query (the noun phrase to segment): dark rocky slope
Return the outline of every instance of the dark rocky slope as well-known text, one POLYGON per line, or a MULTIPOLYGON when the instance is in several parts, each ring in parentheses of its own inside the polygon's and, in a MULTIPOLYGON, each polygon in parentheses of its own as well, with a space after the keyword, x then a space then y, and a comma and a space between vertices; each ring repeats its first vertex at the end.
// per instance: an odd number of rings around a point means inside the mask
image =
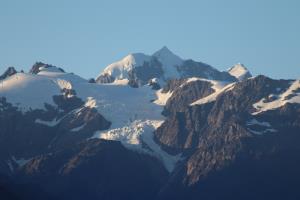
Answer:
MULTIPOLYGON (((186 162, 179 167, 171 176, 168 183, 161 193, 161 199, 180 199, 184 198, 195 199, 201 198, 208 199, 230 198, 237 199, 278 199, 297 197, 300 193, 296 190, 300 173, 298 169, 300 158, 299 144, 300 116, 300 108, 298 104, 288 104, 278 109, 265 112, 254 116, 250 114, 254 111, 253 104, 271 93, 276 93, 278 87, 287 88, 290 81, 276 81, 263 76, 260 76, 237 84, 232 90, 222 94, 212 103, 189 107, 183 112, 177 112, 171 115, 166 121, 156 132, 156 139, 168 150, 172 153, 184 152, 186 156, 186 162), (260 121, 267 121, 277 132, 268 132, 261 135, 253 134, 247 122, 254 118, 260 121), (284 185, 288 183, 289 187, 282 186, 284 185), (179 193, 171 192, 175 190, 179 193)), ((259 127, 262 131, 264 127, 259 127)))
POLYGON ((50 154, 46 154, 39 156, 32 160, 23 167, 19 173, 19 181, 24 184, 38 184, 45 192, 45 194, 53 196, 57 199, 150 199, 155 199, 158 192, 167 177, 167 173, 162 164, 157 160, 152 157, 131 151, 122 146, 119 142, 94 139, 50 154))
POLYGON ((0 80, 2 80, 6 79, 6 78, 11 76, 17 73, 16 69, 13 67, 8 67, 6 71, 1 75, 0 76, 0 80))

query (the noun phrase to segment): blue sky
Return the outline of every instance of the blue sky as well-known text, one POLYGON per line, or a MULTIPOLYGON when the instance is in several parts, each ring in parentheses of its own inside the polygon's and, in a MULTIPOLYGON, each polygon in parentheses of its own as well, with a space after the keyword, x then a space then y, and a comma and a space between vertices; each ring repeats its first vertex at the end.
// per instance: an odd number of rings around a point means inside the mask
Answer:
POLYGON ((150 55, 164 45, 183 58, 190 58, 210 64, 218 69, 223 70, 238 62, 244 63, 255 75, 264 74, 274 78, 300 78, 300 1, 296 0, 191 0, 180 1, 154 0, 149 1, 137 0, 94 0, 77 1, 67 0, 0 0, 0 72, 9 66, 14 66, 18 69, 28 70, 34 62, 41 61, 62 67, 66 70, 77 73, 87 78, 96 76, 107 65, 132 52, 143 52, 150 55))

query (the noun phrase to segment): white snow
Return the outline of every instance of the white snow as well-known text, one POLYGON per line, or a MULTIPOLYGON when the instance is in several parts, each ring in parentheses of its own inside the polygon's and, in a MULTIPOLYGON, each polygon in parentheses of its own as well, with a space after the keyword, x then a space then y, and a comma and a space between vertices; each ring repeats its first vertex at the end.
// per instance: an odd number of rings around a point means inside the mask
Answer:
POLYGON ((61 93, 60 89, 57 85, 52 79, 43 77, 41 76, 23 73, 17 73, 4 80, 0 81, 0 96, 6 97, 7 101, 11 103, 16 106, 18 106, 20 110, 26 111, 32 109, 43 109, 45 104, 46 103, 54 105, 52 97, 61 93))
POLYGON ((53 72, 57 72, 61 73, 62 71, 56 67, 52 66, 50 67, 46 67, 44 66, 39 68, 40 71, 53 72))
MULTIPOLYGON (((90 90, 89 93, 97 102, 97 109, 105 118, 112 122, 112 125, 109 130, 101 131, 97 131, 93 137, 94 138, 98 138, 121 141, 123 145, 131 149, 137 150, 148 153, 150 152, 157 157, 161 158, 167 168, 171 169, 170 163, 174 163, 176 159, 157 147, 155 142, 151 143, 153 139, 153 131, 164 121, 164 117, 161 114, 163 107, 150 101, 156 98, 155 91, 148 86, 144 86, 139 88, 131 88, 130 86, 118 85, 101 85, 95 84, 95 88, 90 90), (145 149, 142 144, 146 142, 151 150, 145 149), (144 141, 146 137, 147 141, 144 141)), ((87 90, 78 90, 78 94, 84 98, 85 94, 80 92, 86 92, 87 90)))
POLYGON ((276 97, 273 101, 268 102, 264 102, 265 100, 265 98, 262 99, 254 104, 253 103, 253 107, 257 110, 251 114, 256 115, 262 112, 268 111, 269 110, 273 110, 279 108, 283 106, 287 103, 300 103, 300 93, 297 93, 294 91, 300 88, 300 80, 295 80, 297 81, 293 81, 288 89, 279 95, 273 94, 272 95, 276 97), (288 99, 284 99, 290 95, 295 95, 295 96, 288 99))
POLYGON ((4 80, 0 81, 0 96, 6 97, 7 101, 18 107, 21 110, 25 112, 32 109, 45 109, 45 103, 55 106, 55 104, 52 97, 55 95, 62 95, 62 89, 73 89, 73 83, 78 84, 83 84, 88 82, 84 79, 71 73, 67 73, 52 71, 40 71, 37 75, 26 73, 18 73, 11 76, 4 80))
POLYGON ((161 122, 165 119, 161 114, 163 107, 150 101, 157 98, 155 93, 156 91, 151 89, 151 87, 146 85, 139 88, 133 88, 127 85, 103 84, 91 84, 85 83, 79 84, 73 83, 73 87, 78 95, 81 99, 87 99, 86 106, 95 108, 108 120, 113 123, 112 124, 109 130, 95 132, 93 138, 102 138, 104 139, 121 141, 123 145, 128 148, 140 151, 146 153, 150 153, 161 159, 170 170, 170 163, 175 162, 173 157, 163 151, 156 150, 155 142, 152 143, 148 141, 151 151, 145 149, 141 144, 144 143, 143 138, 149 138, 145 135, 151 135, 152 140, 153 131, 157 128, 155 125, 157 121, 161 122))
POLYGON ((61 119, 59 120, 57 120, 56 118, 51 121, 45 121, 40 119, 36 119, 35 122, 36 123, 45 125, 51 127, 53 127, 60 123, 61 119))
POLYGON ((167 102, 170 97, 172 96, 172 94, 174 93, 169 91, 165 93, 161 91, 164 89, 161 89, 157 91, 156 94, 157 98, 154 102, 155 104, 163 106, 166 105, 167 102))
MULTIPOLYGON (((208 82, 212 84, 212 89, 216 92, 206 97, 208 98, 202 98, 192 103, 191 105, 201 104, 210 102, 215 100, 218 95, 224 91, 223 89, 227 89, 229 90, 226 85, 228 85, 228 82, 217 81, 215 80, 211 80, 195 77, 191 77, 193 78, 188 78, 184 83, 179 86, 179 87, 183 87, 185 85, 194 81, 203 81, 208 82)), ((154 102, 155 104, 164 106, 172 95, 173 93, 173 91, 169 91, 165 93, 162 92, 163 89, 161 89, 156 92, 157 99, 154 102)))
POLYGON ((121 141, 123 145, 131 149, 144 152, 155 156, 160 159, 164 164, 167 170, 170 172, 173 170, 176 164, 180 159, 181 155, 172 156, 161 149, 161 148, 158 144, 154 142, 153 135, 154 130, 160 126, 163 122, 163 120, 135 120, 131 122, 120 128, 113 129, 106 131, 102 131, 98 132, 94 137, 97 137, 108 140, 116 140, 121 141), (146 144, 147 148, 142 147, 146 144))
POLYGON ((176 67, 182 64, 183 60, 172 52, 165 46, 164 47, 153 54, 153 56, 157 58, 160 63, 161 61, 164 74, 165 78, 167 79, 174 78, 178 78, 179 76, 178 72, 176 67))
POLYGON ((56 81, 58 85, 61 89, 70 89, 68 90, 72 89, 72 85, 70 81, 65 80, 61 79, 57 79, 56 81))
POLYGON ((247 79, 246 75, 250 73, 249 72, 248 70, 243 64, 239 63, 235 65, 232 68, 228 69, 228 73, 233 76, 237 78, 240 81, 244 80, 246 77, 247 79))
POLYGON ((188 78, 186 82, 187 83, 188 83, 200 80, 203 81, 207 81, 211 82, 209 80, 196 77, 191 77, 193 78, 188 78))
POLYGON ((164 73, 164 75, 166 79, 173 78, 178 78, 179 76, 176 66, 181 65, 183 61, 180 57, 172 53, 167 47, 163 47, 163 48, 154 53, 152 56, 141 53, 135 53, 127 55, 127 56, 120 60, 107 66, 99 76, 107 74, 112 76, 116 78, 114 85, 115 84, 125 84, 127 79, 129 78, 128 73, 131 70, 136 67, 142 66, 145 62, 149 62, 153 57, 157 58, 158 61, 161 62, 164 73), (123 81, 118 81, 120 80, 125 80, 123 81))
POLYGON ((117 79, 128 79, 128 72, 137 66, 141 66, 145 63, 143 62, 148 62, 151 60, 151 56, 146 55, 142 53, 133 53, 135 54, 130 54, 119 61, 118 61, 107 66, 101 74, 108 74, 116 78, 117 79))
POLYGON ((214 89, 215 92, 207 96, 196 101, 189 105, 191 105, 191 106, 195 105, 199 105, 209 103, 215 101, 219 95, 225 92, 227 92, 233 89, 235 85, 235 83, 231 83, 229 84, 226 82, 215 81, 209 80, 205 80, 211 82, 213 84, 212 89, 214 89))
POLYGON ((77 127, 70 130, 72 132, 77 132, 81 130, 85 127, 86 124, 85 123, 82 125, 77 127))
POLYGON ((84 106, 90 108, 96 108, 97 107, 97 103, 96 99, 95 99, 92 97, 87 97, 87 101, 86 101, 84 106))
POLYGON ((118 85, 128 85, 129 81, 127 78, 125 79, 116 79, 113 83, 109 83, 107 84, 118 85))
POLYGON ((38 76, 46 78, 53 78, 51 79, 56 80, 60 79, 66 81, 67 81, 72 84, 73 83, 84 83, 88 82, 87 80, 79 76, 72 73, 56 72, 42 71, 38 73, 38 76))

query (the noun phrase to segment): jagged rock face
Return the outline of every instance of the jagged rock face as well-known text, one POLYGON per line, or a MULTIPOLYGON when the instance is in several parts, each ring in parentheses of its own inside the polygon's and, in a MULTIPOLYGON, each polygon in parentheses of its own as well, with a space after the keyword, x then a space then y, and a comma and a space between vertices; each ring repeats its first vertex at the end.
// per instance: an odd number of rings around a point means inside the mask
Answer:
POLYGON ((108 74, 102 74, 104 75, 100 75, 98 78, 97 76, 96 83, 110 83, 114 82, 115 78, 112 76, 108 74))
MULTIPOLYGON (((210 82, 198 80, 186 83, 183 81, 177 81, 182 84, 178 85, 175 86, 176 89, 171 90, 173 91, 172 95, 168 100, 166 104, 163 112, 165 115, 169 115, 171 113, 180 112, 184 110, 185 108, 198 99, 205 97, 214 92, 212 88, 212 84, 210 82)), ((173 88, 174 84, 171 83, 171 86, 167 86, 173 88)))
POLYGON ((174 91, 174 90, 182 85, 186 80, 184 79, 171 79, 173 80, 169 80, 165 86, 163 88, 162 92, 165 93, 174 91))
POLYGON ((192 60, 185 60, 182 65, 178 66, 177 69, 181 75, 181 78, 183 78, 197 77, 201 78, 210 79, 222 81, 226 81, 231 82, 236 81, 236 78, 230 75, 229 73, 225 72, 221 72, 209 65, 201 62, 196 62, 192 60))
MULTIPOLYGON (((254 110, 253 104, 271 93, 279 92, 277 88, 288 88, 290 81, 274 80, 261 76, 237 84, 233 89, 217 97, 216 101, 206 104, 189 107, 183 112, 177 112, 170 116, 161 127, 157 130, 156 135, 157 140, 170 152, 186 152, 188 156, 186 162, 178 170, 177 175, 171 178, 162 196, 170 198, 180 199, 184 196, 192 199, 196 199, 202 197, 206 199, 216 199, 229 196, 231 192, 222 188, 225 183, 234 184, 244 192, 231 196, 237 198, 242 194, 249 199, 251 194, 244 189, 248 187, 252 188, 258 192, 251 197, 262 199, 263 193, 270 195, 276 199, 279 199, 285 196, 277 196, 272 194, 268 191, 253 186, 255 180, 265 180, 271 182, 272 176, 284 179, 291 184, 291 188, 284 188, 283 193, 287 194, 290 190, 299 195, 295 190, 297 183, 292 179, 290 179, 280 173, 281 168, 288 170, 299 178, 300 174, 294 165, 299 162, 299 159, 292 161, 287 158, 291 155, 296 156, 298 159, 300 155, 297 143, 300 137, 298 133, 300 129, 300 106, 297 104, 287 104, 277 109, 264 112, 257 115, 253 115, 254 110), (171 191, 178 187, 182 189, 186 186, 186 190, 183 189, 181 196, 175 196, 171 191), (220 190, 220 194, 215 194, 206 195, 208 190, 213 190, 217 186, 220 190), (259 134, 265 128, 277 130, 259 134), (261 123, 248 123, 254 118, 261 123), (231 176, 235 179, 232 182, 225 178, 231 176), (265 174, 266 167, 274 169, 265 174), (293 165, 281 165, 284 161, 293 165), (232 175, 236 169, 239 176, 232 175), (253 175, 260 177, 252 179, 253 175), (253 131, 255 127, 260 131, 253 131), (272 166, 274 162, 278 166, 272 166), (242 174, 247 171, 251 173, 242 174)), ((280 186, 282 183, 274 182, 271 188, 280 186)), ((262 187, 264 184, 257 184, 262 187)))
POLYGON ((170 80, 177 79, 181 79, 195 77, 231 82, 238 80, 227 72, 221 72, 209 65, 201 62, 197 62, 192 60, 184 60, 170 51, 167 47, 163 47, 152 55, 146 55, 142 53, 138 53, 130 54, 119 61, 111 64, 105 68, 101 74, 96 79, 97 83, 110 83, 116 80, 128 79, 128 81, 133 81, 138 83, 138 85, 144 85, 148 83, 151 79, 156 78, 166 82, 170 80))
POLYGON ((233 161, 226 160, 224 167, 219 167, 218 162, 224 158, 225 154, 209 154, 200 150, 196 151, 189 160, 189 166, 184 166, 176 175, 177 179, 172 179, 177 181, 170 182, 161 195, 161 199, 180 199, 184 198, 193 199, 250 199, 278 199, 286 198, 291 199, 298 198, 300 194, 298 190, 298 181, 300 174, 298 168, 300 161, 299 152, 299 148, 295 141, 299 139, 299 135, 286 131, 280 135, 272 136, 264 136, 259 139, 255 138, 249 138, 243 141, 242 148, 233 161), (183 186, 178 183, 187 177, 184 174, 192 167, 200 169, 203 173, 206 167, 211 170, 204 175, 194 184, 189 186, 183 186), (181 179, 177 178, 180 173, 181 179), (177 190, 176 194, 172 191, 177 190), (210 166, 214 167, 213 171, 210 166))
POLYGON ((56 67, 52 65, 47 64, 40 62, 36 62, 32 67, 29 72, 30 73, 34 74, 38 74, 41 70, 41 68, 56 68, 58 71, 63 72, 65 71, 61 68, 56 67))
POLYGON ((164 74, 161 63, 155 58, 151 58, 149 62, 144 62, 142 66, 137 66, 128 72, 129 80, 134 80, 140 84, 138 85, 144 85, 149 82, 149 80, 153 79, 154 78, 162 78, 164 74))
POLYGON ((198 143, 199 133, 203 127, 206 122, 206 118, 209 112, 210 106, 212 105, 208 104, 204 107, 187 107, 184 112, 177 112, 171 113, 165 121, 155 132, 155 137, 158 142, 167 150, 171 153, 177 153, 182 151, 186 149, 195 148, 198 143))
POLYGON ((166 179, 168 174, 160 162, 154 158, 146 155, 142 155, 126 149, 119 142, 94 139, 74 146, 52 154, 42 155, 28 162, 19 173, 23 183, 37 183, 45 190, 46 196, 50 195, 58 199, 143 199, 154 199, 160 188, 166 179))
POLYGON ((93 78, 91 78, 87 81, 90 83, 96 83, 96 80, 93 78))
POLYGON ((158 79, 154 78, 155 79, 151 79, 148 84, 150 86, 152 86, 150 87, 154 90, 158 90, 161 89, 161 85, 159 83, 158 79))
POLYGON ((17 73, 17 72, 14 67, 8 67, 8 69, 0 76, 0 80, 2 80, 17 73))
MULTIPOLYGON (((126 72, 126 75, 130 83, 136 82, 139 85, 144 85, 148 83, 151 79, 156 78, 162 78, 164 73, 162 67, 161 63, 154 57, 150 57, 149 61, 145 61, 140 65, 136 65, 130 69, 126 72)), ((115 76, 105 73, 97 77, 96 82, 99 83, 111 83, 115 81, 116 80, 115 76)), ((122 76, 126 76, 124 75, 122 74, 122 76)), ((117 77, 118 79, 121 77, 117 77)))
MULTIPOLYGON (((231 90, 217 97, 216 101, 201 105, 189 107, 183 112, 177 112, 170 116, 165 122, 156 132, 156 138, 165 148, 171 152, 176 152, 185 151, 192 156, 187 156, 187 161, 178 172, 179 175, 172 178, 177 181, 169 183, 170 188, 177 187, 176 184, 180 183, 199 188, 209 187, 213 188, 213 184, 219 181, 226 181, 220 177, 215 177, 218 171, 224 170, 225 175, 227 173, 226 168, 234 169, 238 166, 243 168, 238 170, 252 171, 250 173, 263 173, 266 166, 272 167, 272 164, 267 162, 260 165, 258 160, 268 156, 271 162, 279 163, 286 160, 286 156, 290 153, 299 155, 296 142, 299 138, 300 122, 300 108, 298 104, 287 104, 279 109, 267 111, 253 116, 253 104, 271 93, 276 92, 278 87, 284 88, 288 88, 290 82, 281 80, 277 81, 261 76, 258 77, 239 83, 231 90), (270 131, 260 135, 251 130, 255 126, 266 126, 277 131, 275 132, 270 131), (254 118, 265 123, 250 124, 248 121, 254 118), (248 168, 243 162, 247 162, 252 168, 257 163, 260 167, 257 169, 248 168)), ((198 197, 206 193, 194 191, 194 195, 198 197)), ((278 168, 268 175, 279 176, 275 172, 278 168)), ((223 191, 222 196, 230 195, 223 191)), ((251 178, 246 175, 244 179, 251 178)), ((296 168, 291 168, 294 173, 296 168)), ((295 187, 295 182, 290 183, 295 187)))
POLYGON ((68 98, 61 96, 53 96, 55 103, 56 101, 58 108, 50 105, 45 105, 46 110, 34 110, 23 113, 17 108, 6 102, 6 98, 1 98, 0 126, 2 127, 0 133, 0 143, 2 155, 0 155, 3 160, 14 163, 11 159, 12 157, 27 159, 43 153, 73 145, 92 136, 95 131, 109 128, 111 123, 109 122, 93 108, 85 107, 83 102, 75 96, 68 98))

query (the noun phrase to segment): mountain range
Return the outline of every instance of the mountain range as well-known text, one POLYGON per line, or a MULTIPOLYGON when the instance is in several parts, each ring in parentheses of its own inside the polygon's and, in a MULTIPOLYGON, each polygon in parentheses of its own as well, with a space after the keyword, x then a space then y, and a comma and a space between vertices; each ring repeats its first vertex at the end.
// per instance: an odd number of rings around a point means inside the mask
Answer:
POLYGON ((147 199, 151 200, 180 199, 299 199, 300 129, 300 80, 275 80, 263 75, 253 76, 249 70, 241 63, 231 66, 227 71, 220 71, 211 65, 189 59, 185 60, 174 54, 166 46, 151 55, 140 53, 130 54, 122 59, 109 65, 95 78, 87 80, 73 73, 66 72, 63 68, 39 62, 35 63, 29 72, 19 72, 11 66, 0 77, 0 199, 147 199))

